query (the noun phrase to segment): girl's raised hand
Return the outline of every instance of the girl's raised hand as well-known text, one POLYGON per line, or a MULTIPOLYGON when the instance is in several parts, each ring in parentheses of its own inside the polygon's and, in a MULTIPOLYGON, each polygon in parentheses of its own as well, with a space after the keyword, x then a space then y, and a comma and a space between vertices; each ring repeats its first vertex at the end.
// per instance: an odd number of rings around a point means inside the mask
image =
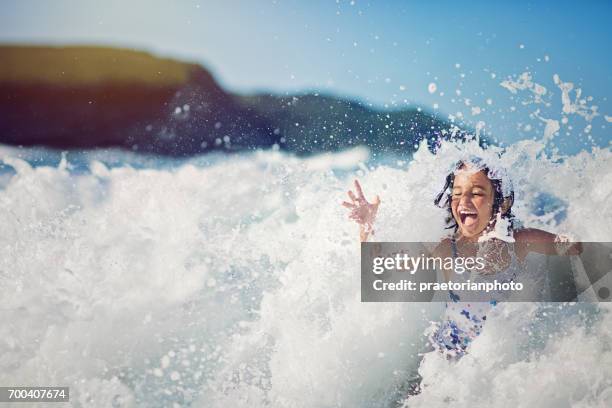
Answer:
POLYGON ((380 202, 381 202, 379 196, 377 195, 372 203, 368 202, 365 197, 359 182, 356 179, 354 182, 357 195, 350 190, 347 192, 351 202, 344 201, 342 205, 350 210, 349 218, 354 220, 369 233, 373 230, 373 225, 380 202))

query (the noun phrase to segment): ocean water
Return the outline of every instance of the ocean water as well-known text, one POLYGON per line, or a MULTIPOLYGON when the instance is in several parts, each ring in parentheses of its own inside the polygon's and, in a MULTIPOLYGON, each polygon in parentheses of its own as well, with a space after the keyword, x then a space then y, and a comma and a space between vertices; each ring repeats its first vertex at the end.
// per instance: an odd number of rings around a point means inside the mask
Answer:
MULTIPOLYGON (((472 343, 469 354, 453 365, 429 350, 424 332, 444 312, 441 304, 361 303, 358 229, 341 205, 354 178, 360 179, 367 197, 381 196, 375 241, 438 241, 448 233, 444 228, 445 211, 432 204, 454 162, 472 154, 507 170, 516 191, 513 211, 524 226, 565 234, 582 241, 612 241, 612 154, 609 143, 598 143, 578 153, 564 155, 555 148, 556 139, 567 137, 591 138, 592 122, 605 131, 601 115, 567 82, 553 78, 560 95, 548 92, 525 72, 501 83, 516 104, 533 111, 524 119, 539 137, 485 150, 475 142, 442 142, 435 155, 423 144, 407 157, 374 156, 364 148, 301 159, 275 150, 225 156, 213 155, 177 160, 114 150, 60 152, 34 148, 0 148, 0 385, 69 386, 73 407, 493 407, 612 407, 612 308, 607 304, 502 304, 489 316, 483 333, 472 343), (422 394, 405 399, 418 370, 424 379, 422 394)), ((485 126, 477 123, 477 135, 485 126)))
POLYGON ((612 309, 606 304, 501 304, 465 358, 453 365, 428 351, 424 331, 442 312, 442 304, 361 304, 358 231, 340 204, 355 177, 360 179, 367 197, 379 194, 382 200, 375 238, 379 240, 435 241, 444 237, 444 211, 431 204, 453 162, 468 153, 490 158, 509 169, 516 193, 515 214, 527 226, 568 234, 583 241, 609 241, 612 234, 612 152, 600 147, 571 156, 547 155, 543 141, 521 141, 504 149, 483 150, 475 143, 443 143, 435 156, 423 144, 409 161, 372 162, 365 149, 300 159, 274 150, 226 157, 212 156, 176 161, 114 151, 57 153, 38 149, 1 148, 0 205, 0 383, 4 385, 70 385, 72 406, 305 407, 479 406, 603 407, 612 404, 612 309), (407 387, 420 364, 425 386, 421 394, 405 401, 407 387))

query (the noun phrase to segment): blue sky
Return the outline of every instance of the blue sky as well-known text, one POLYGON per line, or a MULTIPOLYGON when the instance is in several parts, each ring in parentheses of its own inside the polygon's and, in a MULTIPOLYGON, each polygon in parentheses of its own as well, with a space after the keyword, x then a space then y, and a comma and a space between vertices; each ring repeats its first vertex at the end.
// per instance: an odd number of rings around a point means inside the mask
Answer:
POLYGON ((461 115, 469 123, 484 122, 488 133, 505 142, 541 136, 544 122, 531 114, 539 107, 539 117, 561 119, 560 91, 553 83, 553 74, 582 88, 584 97, 590 96, 589 105, 598 105, 601 116, 594 118, 589 134, 584 132, 586 123, 582 117, 571 115, 554 141, 562 150, 574 151, 591 143, 608 147, 610 139, 604 115, 612 115, 611 74, 612 2, 600 1, 581 2, 551 1, 526 2, 444 1, 435 2, 391 1, 232 1, 81 1, 67 0, 45 1, 22 0, 0 3, 0 42, 70 44, 103 44, 143 49, 162 55, 197 61, 208 68, 225 88, 238 92, 273 91, 278 93, 313 90, 359 99, 375 106, 395 108, 413 104, 444 117, 461 115), (550 106, 529 104, 528 90, 514 95, 499 85, 506 77, 531 72, 533 80, 547 88, 550 106), (430 83, 436 83, 436 92, 431 92, 430 83))

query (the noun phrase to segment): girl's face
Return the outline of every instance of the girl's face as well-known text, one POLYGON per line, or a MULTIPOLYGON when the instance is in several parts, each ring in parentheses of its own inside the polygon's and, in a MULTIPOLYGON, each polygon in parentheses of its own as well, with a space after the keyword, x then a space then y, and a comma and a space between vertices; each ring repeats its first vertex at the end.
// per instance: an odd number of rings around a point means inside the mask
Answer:
POLYGON ((459 227, 460 233, 467 238, 473 238, 478 236, 484 231, 492 217, 492 212, 494 197, 494 193, 492 183, 483 171, 476 171, 463 165, 455 174, 452 192, 452 199, 451 204, 452 214, 459 227))

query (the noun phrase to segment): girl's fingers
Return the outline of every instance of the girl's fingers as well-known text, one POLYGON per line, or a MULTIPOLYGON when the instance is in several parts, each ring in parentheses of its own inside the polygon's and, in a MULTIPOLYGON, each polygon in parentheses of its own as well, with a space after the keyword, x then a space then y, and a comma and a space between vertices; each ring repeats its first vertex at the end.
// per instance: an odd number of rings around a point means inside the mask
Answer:
POLYGON ((345 201, 343 201, 342 204, 344 207, 352 209, 355 208, 355 204, 352 204, 345 201))
POLYGON ((355 186, 358 196, 359 199, 361 199, 365 200, 365 198, 361 187, 357 179, 355 179, 354 182, 355 186))
POLYGON ((350 189, 348 192, 348 194, 350 198, 353 202, 357 201, 357 199, 354 194, 350 189))
POLYGON ((377 195, 374 200, 371 206, 372 208, 373 213, 376 213, 379 206, 381 202, 380 197, 377 195))

